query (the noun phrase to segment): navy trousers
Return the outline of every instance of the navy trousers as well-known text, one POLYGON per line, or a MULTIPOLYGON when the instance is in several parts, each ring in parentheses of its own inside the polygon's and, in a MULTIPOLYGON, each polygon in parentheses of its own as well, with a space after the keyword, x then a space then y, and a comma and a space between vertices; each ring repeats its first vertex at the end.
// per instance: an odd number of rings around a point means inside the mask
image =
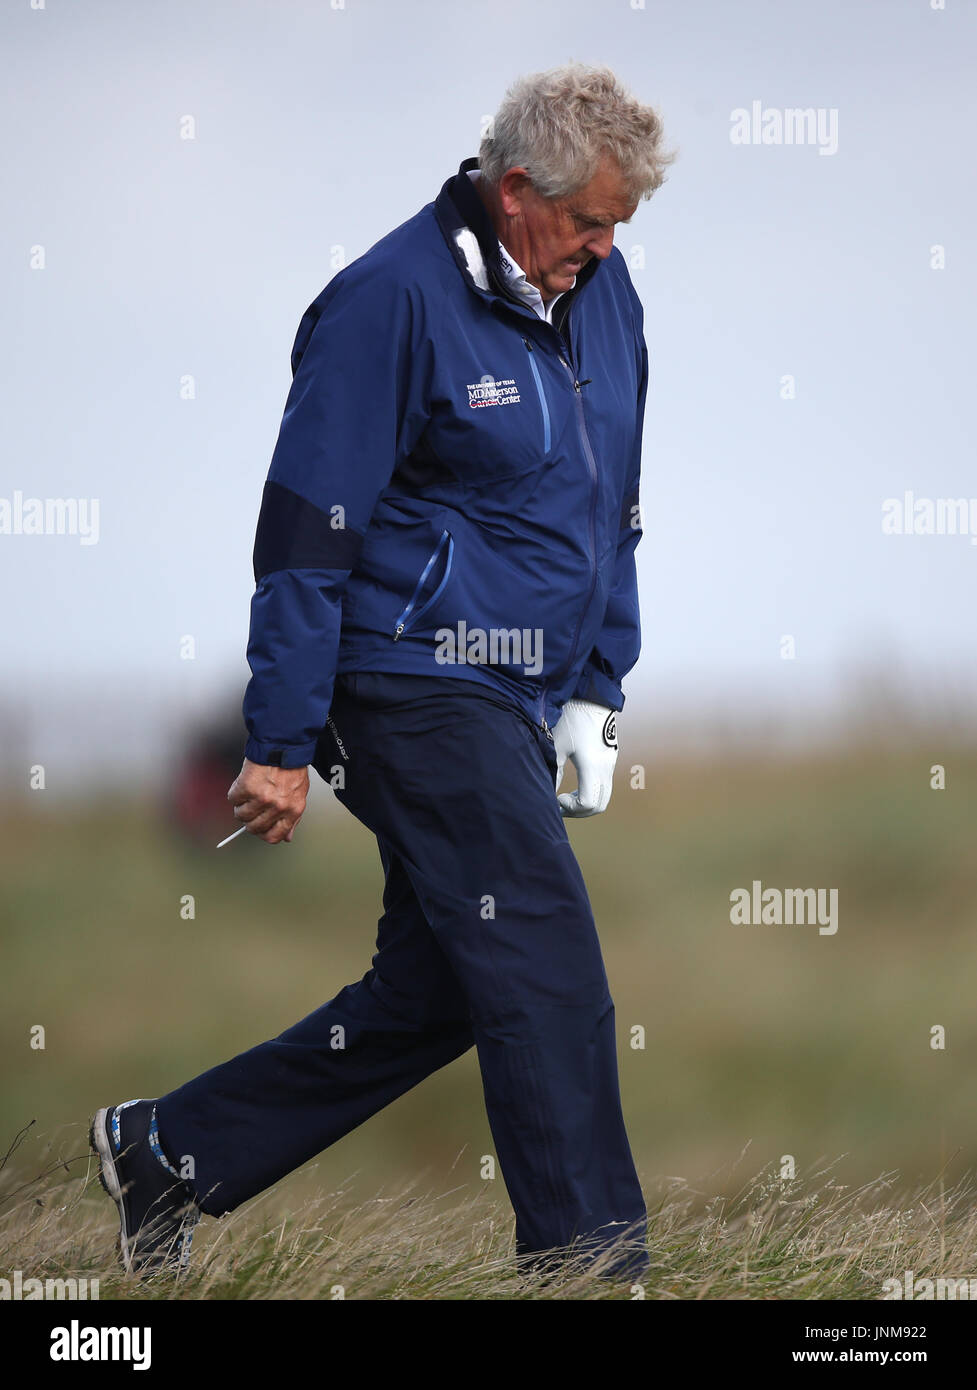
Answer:
POLYGON ((338 677, 330 713, 313 764, 326 781, 341 766, 345 783, 335 796, 376 835, 386 880, 373 968, 293 1027, 161 1097, 156 1106, 161 1144, 175 1162, 194 1156, 193 1188, 204 1213, 228 1212, 332 1144, 427 1076, 475 1045, 498 1162, 516 1215, 516 1254, 524 1267, 547 1267, 556 1251, 613 1249, 609 1273, 635 1278, 647 1271, 645 1208, 620 1108, 614 1013, 591 907, 555 796, 556 757, 551 740, 502 696, 464 679, 359 673, 338 677))

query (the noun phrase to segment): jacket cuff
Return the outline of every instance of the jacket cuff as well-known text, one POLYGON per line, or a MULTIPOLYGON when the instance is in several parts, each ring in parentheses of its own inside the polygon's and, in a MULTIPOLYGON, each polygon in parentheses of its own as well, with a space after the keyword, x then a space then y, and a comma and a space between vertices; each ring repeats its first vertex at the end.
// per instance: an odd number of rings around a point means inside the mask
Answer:
POLYGON ((307 767, 312 762, 317 744, 313 742, 294 747, 287 747, 270 742, 261 742, 253 738, 249 738, 244 751, 245 758, 256 764, 264 766, 273 766, 289 769, 307 767))
POLYGON ((589 666, 584 670, 571 698, 591 702, 619 712, 624 708, 624 697, 619 684, 589 666))

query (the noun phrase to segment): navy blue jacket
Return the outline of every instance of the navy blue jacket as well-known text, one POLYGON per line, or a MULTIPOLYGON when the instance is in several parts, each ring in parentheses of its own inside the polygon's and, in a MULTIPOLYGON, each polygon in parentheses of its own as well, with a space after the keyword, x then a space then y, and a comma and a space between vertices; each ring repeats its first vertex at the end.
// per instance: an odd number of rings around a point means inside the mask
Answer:
POLYGON ((622 709, 621 680, 638 658, 640 639, 634 551, 641 534, 638 505, 641 441, 648 372, 642 308, 619 249, 584 266, 546 323, 505 286, 492 221, 467 173, 478 161, 468 158, 428 205, 335 275, 302 317, 292 354, 293 379, 261 503, 254 550, 255 582, 248 653, 252 675, 243 701, 250 761, 290 768, 308 765, 328 714, 336 673, 362 670, 434 675, 477 681, 505 694, 538 726, 552 726, 572 696, 622 709), (476 236, 489 288, 480 287, 457 236, 476 236))

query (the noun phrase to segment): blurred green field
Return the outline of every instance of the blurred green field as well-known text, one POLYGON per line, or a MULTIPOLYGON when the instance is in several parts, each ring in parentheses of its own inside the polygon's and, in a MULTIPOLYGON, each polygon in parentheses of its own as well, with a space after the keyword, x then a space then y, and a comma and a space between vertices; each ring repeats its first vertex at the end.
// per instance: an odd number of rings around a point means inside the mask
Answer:
MULTIPOLYGON (((862 1184, 888 1172, 910 1187, 943 1171, 951 1182, 974 1168, 977 1151, 974 1096, 977 862, 977 752, 938 740, 790 759, 681 760, 624 750, 609 812, 571 825, 570 835, 590 890, 617 1010, 622 1094, 635 1156, 647 1193, 673 1174, 704 1194, 790 1154, 800 1171, 826 1159, 840 1182, 862 1184), (733 926, 728 895, 756 879, 766 886, 838 888, 839 930, 823 937, 814 926, 733 926), (626 769, 644 762, 648 786, 632 790, 626 769), (947 789, 930 790, 930 765, 947 768, 947 789), (945 1050, 929 1046, 934 1024, 946 1028, 945 1050), (646 1030, 643 1050, 629 1045, 635 1024, 646 1030)), ((153 1096, 285 1028, 365 972, 373 950, 383 880, 375 841, 320 785, 293 844, 273 847, 245 839, 220 852, 192 849, 173 836, 152 804, 101 801, 84 810, 35 797, 8 804, 1 817, 3 990, 0 1155, 27 1121, 36 1122, 11 1162, 30 1172, 45 1135, 76 1125, 79 1154, 95 1107, 134 1096, 153 1096), (44 1050, 31 1049, 30 1029, 40 1023, 46 1030, 44 1050), (195 897, 195 919, 180 918, 181 897, 195 897)), ((329 1186, 369 1200, 384 1186, 419 1180, 426 1191, 481 1190, 480 1158, 494 1151, 482 1104, 476 1056, 472 1051, 375 1117, 281 1187, 296 1198, 329 1186)))

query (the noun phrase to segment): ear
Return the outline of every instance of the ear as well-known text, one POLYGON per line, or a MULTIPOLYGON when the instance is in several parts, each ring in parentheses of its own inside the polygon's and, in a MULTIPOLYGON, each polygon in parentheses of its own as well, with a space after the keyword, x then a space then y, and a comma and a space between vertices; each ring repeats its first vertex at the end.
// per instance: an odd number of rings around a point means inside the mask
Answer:
POLYGON ((522 166, 513 166, 504 173, 499 181, 498 192, 500 205, 507 216, 514 217, 522 214, 527 196, 533 191, 529 172, 522 166))

